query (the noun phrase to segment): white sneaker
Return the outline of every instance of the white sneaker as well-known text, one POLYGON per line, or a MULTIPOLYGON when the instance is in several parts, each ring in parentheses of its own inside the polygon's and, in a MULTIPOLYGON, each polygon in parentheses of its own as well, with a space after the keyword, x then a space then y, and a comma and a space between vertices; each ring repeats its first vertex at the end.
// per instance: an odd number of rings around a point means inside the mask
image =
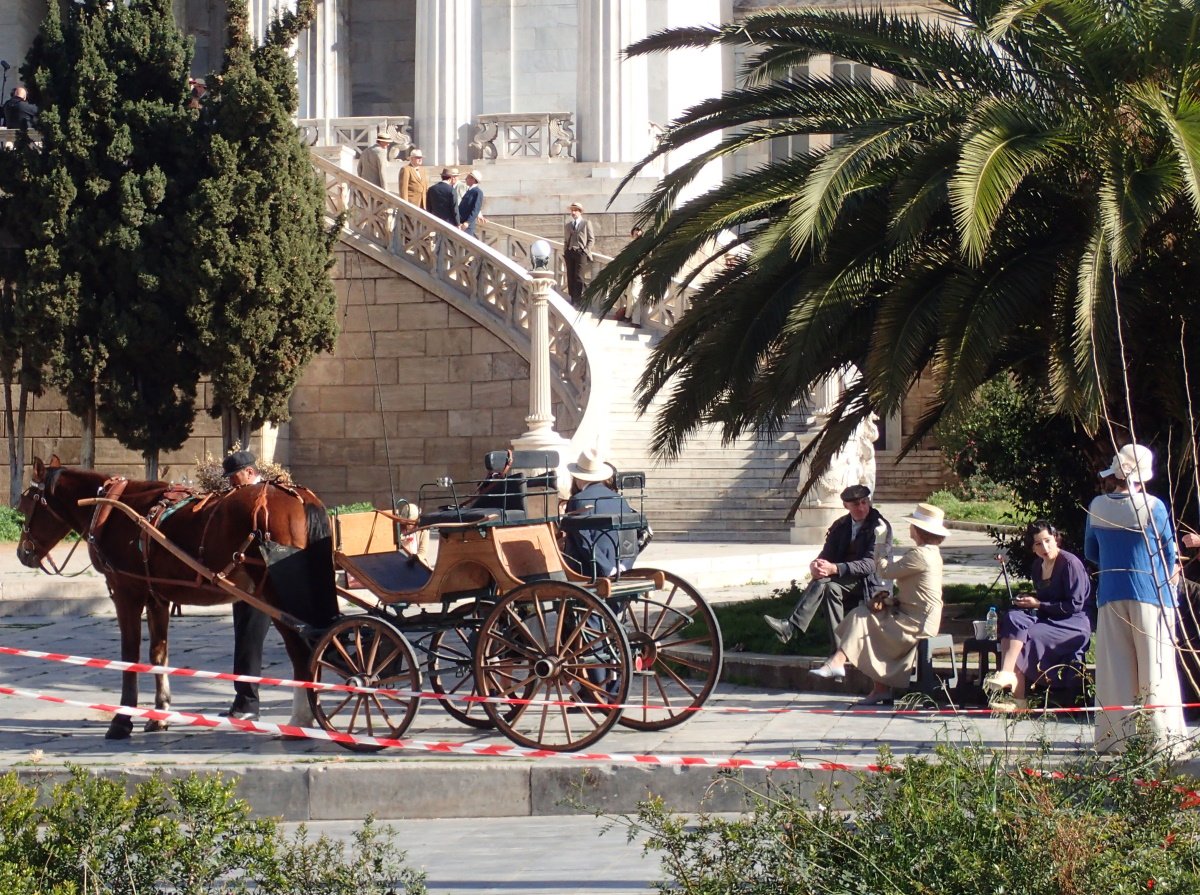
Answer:
POLYGON ((845 680, 845 672, 844 668, 834 668, 825 663, 821 665, 808 670, 808 674, 824 679, 839 681, 845 680))
POLYGON ((770 616, 764 615, 763 618, 767 625, 773 630, 780 642, 786 644, 791 640, 794 634, 794 629, 790 621, 776 618, 770 616))
POLYGON ((984 690, 1001 691, 1006 691, 1015 690, 1017 683, 1016 673, 1003 671, 997 671, 988 675, 985 679, 982 686, 984 690))

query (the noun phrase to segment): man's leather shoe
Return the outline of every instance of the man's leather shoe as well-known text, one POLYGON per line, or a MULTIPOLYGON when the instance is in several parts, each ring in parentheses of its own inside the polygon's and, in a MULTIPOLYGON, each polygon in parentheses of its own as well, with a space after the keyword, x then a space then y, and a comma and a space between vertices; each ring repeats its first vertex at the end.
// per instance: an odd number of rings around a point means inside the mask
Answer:
POLYGON ((220 713, 220 717, 227 717, 235 720, 258 721, 260 716, 258 711, 229 710, 220 713))
POLYGON ((793 626, 790 621, 764 615, 763 618, 767 625, 773 630, 780 642, 786 644, 792 639, 794 632, 793 626))

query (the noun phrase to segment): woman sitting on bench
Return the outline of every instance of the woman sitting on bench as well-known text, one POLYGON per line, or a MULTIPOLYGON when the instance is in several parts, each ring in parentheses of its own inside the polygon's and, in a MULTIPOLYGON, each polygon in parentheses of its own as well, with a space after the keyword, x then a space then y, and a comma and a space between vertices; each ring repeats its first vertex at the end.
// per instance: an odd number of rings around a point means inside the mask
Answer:
POLYGON ((1030 572, 1035 592, 1014 596, 1012 607, 1002 616, 999 626, 1000 648, 1000 669, 986 678, 983 686, 993 708, 1000 712, 1026 708, 1026 684, 1047 675, 1052 668, 1073 664, 1081 659, 1091 639, 1092 625, 1085 608, 1091 591, 1089 576, 1080 558, 1061 550, 1060 534, 1048 520, 1038 520, 1028 525, 1023 542, 1036 554, 1030 572))

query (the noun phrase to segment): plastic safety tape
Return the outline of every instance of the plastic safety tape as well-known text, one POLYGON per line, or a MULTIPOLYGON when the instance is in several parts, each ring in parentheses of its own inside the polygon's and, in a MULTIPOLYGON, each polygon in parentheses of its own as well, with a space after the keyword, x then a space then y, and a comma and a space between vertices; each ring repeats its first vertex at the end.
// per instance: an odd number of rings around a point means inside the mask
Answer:
MULTIPOLYGON (((305 689, 380 695, 398 698, 418 698, 441 701, 559 707, 574 707, 577 701, 457 695, 427 691, 367 687, 228 673, 114 660, 0 646, 0 655, 38 659, 85 667, 126 672, 168 675, 305 689)), ((711 706, 672 706, 643 703, 595 703, 596 708, 644 711, 711 712, 733 714, 781 714, 798 713, 836 715, 874 715, 885 714, 890 716, 991 715, 995 710, 991 708, 960 708, 886 707, 881 709, 857 708, 783 707, 711 706)), ((1033 713, 1044 714, 1086 714, 1111 711, 1143 711, 1200 706, 1200 703, 1183 703, 1034 708, 1014 711, 1009 714, 1033 713)))
POLYGON ((0 694, 89 710, 186 725, 336 742, 344 744, 389 747, 430 753, 529 759, 555 758, 583 761, 670 767, 706 767, 718 769, 743 769, 877 772, 887 770, 888 766, 875 764, 853 765, 831 762, 772 758, 750 759, 745 758, 586 752, 568 753, 500 744, 474 744, 354 735, 317 729, 180 712, 83 702, 27 690, 0 686, 0 694))

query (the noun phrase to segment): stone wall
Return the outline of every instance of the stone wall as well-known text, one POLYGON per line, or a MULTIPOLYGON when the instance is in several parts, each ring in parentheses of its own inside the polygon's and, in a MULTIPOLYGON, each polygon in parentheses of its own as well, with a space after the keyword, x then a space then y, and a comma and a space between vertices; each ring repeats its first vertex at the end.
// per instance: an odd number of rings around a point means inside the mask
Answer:
POLYGON ((344 39, 349 45, 348 59, 351 100, 350 110, 344 113, 352 116, 397 115, 413 116, 414 104, 416 46, 415 42, 416 0, 355 0, 349 5, 347 33, 344 39))

